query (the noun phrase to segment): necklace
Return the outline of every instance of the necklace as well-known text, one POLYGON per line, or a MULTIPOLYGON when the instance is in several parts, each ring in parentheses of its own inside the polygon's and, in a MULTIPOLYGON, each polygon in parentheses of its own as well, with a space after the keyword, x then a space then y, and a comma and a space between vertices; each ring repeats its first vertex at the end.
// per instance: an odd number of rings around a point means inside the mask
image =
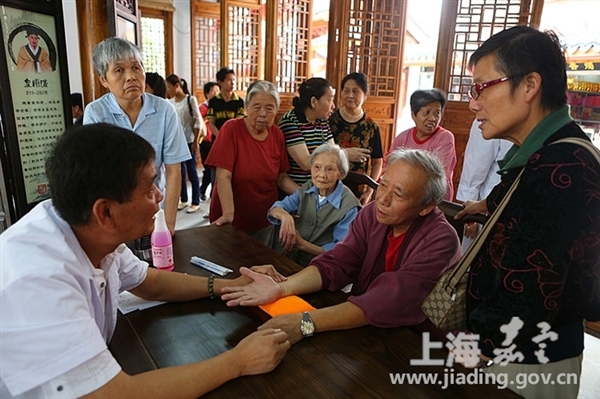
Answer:
POLYGON ((364 114, 364 110, 362 108, 357 116, 349 113, 345 108, 340 108, 340 114, 344 120, 350 123, 354 123, 358 121, 363 118, 364 114))

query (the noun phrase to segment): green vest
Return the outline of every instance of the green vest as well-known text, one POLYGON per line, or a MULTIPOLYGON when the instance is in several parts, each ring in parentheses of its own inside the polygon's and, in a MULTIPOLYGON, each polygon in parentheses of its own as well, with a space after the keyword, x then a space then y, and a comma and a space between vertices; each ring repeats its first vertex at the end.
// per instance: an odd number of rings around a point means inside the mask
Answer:
MULTIPOLYGON (((312 193, 306 196, 305 191, 313 187, 312 182, 304 185, 300 188, 299 196, 301 200, 298 211, 299 219, 295 221, 296 228, 302 237, 306 240, 316 245, 320 246, 333 241, 333 232, 334 228, 352 208, 361 207, 360 203, 348 187, 343 186, 344 190, 341 197, 340 208, 336 208, 328 202, 317 211, 317 197, 312 193)), ((313 255, 306 252, 294 249, 291 255, 291 259, 302 266, 307 266, 313 257, 313 255)))

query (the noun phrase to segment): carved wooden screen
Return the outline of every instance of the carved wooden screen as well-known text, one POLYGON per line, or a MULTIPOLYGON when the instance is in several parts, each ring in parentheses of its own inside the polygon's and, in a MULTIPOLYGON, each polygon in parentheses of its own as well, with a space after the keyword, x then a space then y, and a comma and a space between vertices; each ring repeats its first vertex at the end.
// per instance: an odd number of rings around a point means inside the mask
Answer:
POLYGON ((535 20, 531 6, 531 0, 459 0, 454 31, 454 38, 450 55, 449 81, 446 87, 449 101, 468 101, 467 92, 472 82, 471 75, 468 69, 468 61, 472 53, 478 48, 481 43, 496 33, 517 25, 528 25, 532 23, 539 24, 540 14, 535 20))
POLYGON ((205 83, 216 80, 216 73, 221 66, 221 30, 220 23, 221 19, 220 14, 221 10, 220 5, 216 4, 199 3, 193 3, 192 22, 193 31, 192 50, 193 67, 192 69, 194 93, 199 100, 204 99, 203 88, 205 83))
POLYGON ((472 53, 478 48, 480 44, 494 34, 500 31, 516 25, 529 25, 538 26, 541 16, 543 0, 446 0, 443 4, 438 49, 436 59, 434 86, 447 92, 449 101, 446 107, 441 125, 454 133, 455 137, 458 162, 455 168, 453 179, 455 190, 458 186, 462 169, 465 148, 470 127, 474 118, 473 114, 468 108, 468 101, 467 92, 472 82, 472 78, 468 69, 468 61, 472 53))
POLYGON ((144 65, 147 71, 157 72, 165 77, 173 73, 173 25, 172 21, 173 15, 173 11, 153 8, 140 7, 141 13, 141 30, 142 48, 144 51, 144 65))
POLYGON ((311 2, 307 0, 278 0, 278 7, 276 21, 276 62, 277 68, 274 82, 280 92, 294 93, 302 82, 308 78, 309 66, 311 2))
POLYGON ((222 32, 225 42, 226 50, 222 57, 222 63, 235 71, 236 77, 236 92, 244 92, 250 84, 264 76, 262 60, 264 55, 264 41, 262 35, 262 26, 263 12, 260 4, 260 0, 243 2, 223 1, 222 15, 224 15, 222 32))
POLYGON ((342 2, 331 2, 330 23, 336 23, 333 33, 330 28, 329 54, 337 54, 333 63, 328 58, 327 75, 332 84, 338 88, 343 77, 350 72, 364 72, 369 80, 369 95, 364 106, 365 111, 379 123, 384 150, 388 149, 395 135, 395 121, 399 110, 398 104, 400 96, 401 71, 403 55, 406 11, 406 1, 398 0, 351 0, 342 2))
POLYGON ((281 104, 277 116, 277 120, 286 112, 292 108, 292 100, 295 96, 298 88, 309 76, 310 41, 312 8, 310 0, 278 0, 267 2, 266 41, 265 57, 266 61, 264 78, 274 83, 280 93, 281 104))

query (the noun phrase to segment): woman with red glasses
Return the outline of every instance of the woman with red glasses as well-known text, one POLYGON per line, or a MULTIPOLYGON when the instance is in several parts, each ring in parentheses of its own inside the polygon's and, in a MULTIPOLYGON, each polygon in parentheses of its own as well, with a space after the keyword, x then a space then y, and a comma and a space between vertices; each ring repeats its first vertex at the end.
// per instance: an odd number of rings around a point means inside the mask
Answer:
POLYGON ((514 191, 471 264, 466 300, 467 328, 478 336, 482 360, 493 360, 494 364, 483 370, 514 381, 519 375, 552 375, 552 383, 529 384, 524 388, 509 384, 510 389, 527 398, 577 398, 584 340, 584 320, 600 321, 600 155, 583 131, 570 117, 566 93, 566 62, 559 39, 553 32, 541 32, 529 27, 519 26, 495 34, 473 53, 469 62, 475 83, 470 90, 470 109, 475 113, 484 139, 506 139, 514 144, 500 164, 501 181, 484 200, 470 204, 457 215, 498 212, 499 205, 514 184, 514 191), (566 384, 553 384, 560 374, 576 377, 566 384))

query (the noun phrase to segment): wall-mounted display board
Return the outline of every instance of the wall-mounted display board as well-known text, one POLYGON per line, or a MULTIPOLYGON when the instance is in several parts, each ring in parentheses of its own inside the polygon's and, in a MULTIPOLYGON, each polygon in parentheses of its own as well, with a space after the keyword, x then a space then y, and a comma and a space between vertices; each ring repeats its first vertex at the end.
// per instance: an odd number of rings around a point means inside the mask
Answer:
POLYGON ((45 160, 55 140, 72 122, 71 116, 63 14, 61 0, 51 0, 32 2, 0 0, 0 36, 2 43, 0 54, 0 104, 2 135, 4 151, 0 151, 4 180, 2 188, 8 203, 4 205, 10 224, 25 214, 39 202, 50 197, 50 188, 45 173, 45 160))

